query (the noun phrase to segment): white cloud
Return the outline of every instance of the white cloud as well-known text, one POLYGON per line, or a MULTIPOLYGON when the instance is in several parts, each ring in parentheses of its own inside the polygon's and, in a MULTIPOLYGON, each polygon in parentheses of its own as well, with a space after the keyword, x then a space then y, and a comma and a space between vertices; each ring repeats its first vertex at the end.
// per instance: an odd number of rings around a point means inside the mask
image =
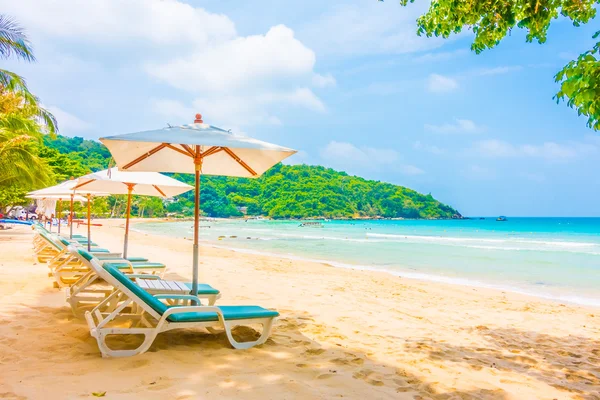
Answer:
POLYGON ((479 133, 485 130, 485 127, 478 125, 471 120, 463 119, 455 119, 455 123, 446 123, 441 125, 437 125, 425 124, 424 126, 425 130, 436 133, 445 134, 472 134, 479 133))
POLYGON ((427 5, 415 4, 405 8, 393 2, 377 2, 373 1, 354 5, 348 5, 340 6, 309 23, 300 31, 301 37, 320 54, 326 54, 346 56, 355 56, 375 54, 394 54, 411 53, 435 48, 440 46, 445 42, 441 39, 416 36, 416 18, 425 11, 427 5))
POLYGON ((313 85, 317 87, 322 88, 336 85, 336 80, 331 74, 321 75, 319 74, 315 74, 312 79, 313 85))
POLYGON ((204 46, 213 42, 234 37, 236 33, 234 24, 227 16, 208 12, 201 8, 197 8, 185 3, 173 0, 162 1, 158 0, 92 0, 80 1, 72 0, 50 1, 28 0, 1 0, 0 5, 4 13, 13 16, 30 31, 45 35, 64 38, 73 41, 91 41, 99 43, 109 43, 114 46, 126 46, 133 41, 139 40, 161 45, 191 45, 195 47, 204 46))
POLYGON ((314 52, 294 37, 294 32, 286 26, 280 25, 271 28, 265 35, 256 35, 237 38, 199 49, 188 56, 171 60, 165 63, 151 63, 145 67, 149 74, 180 89, 193 92, 220 91, 227 91, 260 87, 267 85, 275 85, 291 78, 306 78, 310 81, 314 74, 313 69, 316 59, 314 52))
POLYGON ((470 179, 479 180, 487 180, 495 178, 495 171, 488 168, 477 165, 470 165, 462 171, 463 175, 470 179))
MULTIPOLYGON (((186 116, 182 123, 199 111, 206 115, 208 121, 243 126, 249 124, 282 124, 281 118, 275 112, 297 108, 320 112, 326 111, 326 106, 311 89, 335 86, 335 78, 329 73, 317 74, 314 70, 316 59, 314 51, 297 39, 293 30, 283 25, 272 26, 265 34, 239 36, 232 21, 226 16, 208 11, 177 0, 87 0, 63 0, 59 2, 24 0, 17 5, 7 0, 0 0, 3 11, 12 14, 35 35, 52 42, 57 51, 52 53, 53 58, 61 58, 60 46, 68 45, 70 52, 74 43, 81 43, 101 53, 109 51, 116 54, 111 57, 90 57, 110 64, 111 78, 135 77, 147 75, 173 88, 189 92, 185 105, 168 99, 176 95, 160 93, 161 99, 152 100, 152 107, 162 115, 179 118, 186 116)), ((108 72, 107 65, 101 65, 102 73, 108 72)), ((79 69, 85 71, 83 60, 79 69)))
POLYGON ((477 69, 472 71, 471 74, 477 76, 484 76, 504 74, 522 70, 522 66, 503 66, 488 68, 477 69))
POLYGON ((431 145, 425 144, 419 141, 417 141, 413 144, 413 148, 416 150, 421 150, 437 155, 445 154, 446 150, 434 145, 431 145))
POLYGON ((599 149, 593 143, 577 142, 570 142, 563 144, 552 142, 547 142, 535 145, 529 144, 514 145, 505 141, 493 139, 476 142, 471 149, 474 153, 482 156, 496 158, 519 157, 540 158, 552 161, 568 161, 583 156, 597 153, 599 149))
POLYGON ((458 50, 443 52, 432 52, 417 56, 412 59, 413 62, 418 63, 434 63, 446 61, 453 59, 457 57, 465 55, 469 53, 466 49, 458 49, 458 50))
POLYGON ((76 116, 61 109, 61 108, 54 106, 48 106, 47 110, 51 112, 57 120, 60 132, 60 133, 69 135, 68 134, 90 130, 91 126, 90 124, 82 120, 76 116))
POLYGON ((397 162, 399 158, 398 154, 395 150, 366 147, 359 148, 352 144, 347 142, 343 142, 331 141, 326 147, 321 150, 320 154, 323 159, 337 163, 343 164, 350 163, 354 164, 361 163, 367 165, 378 165, 391 164, 397 162))
POLYGON ((431 74, 428 79, 427 84, 427 88, 430 92, 437 93, 443 93, 450 92, 455 90, 459 87, 458 83, 455 79, 447 77, 442 75, 436 74, 431 74))
POLYGON ((324 148, 320 149, 320 155, 323 164, 354 170, 357 174, 362 169, 379 170, 383 168, 387 170, 395 171, 405 175, 420 175, 426 172, 414 165, 404 164, 400 162, 401 157, 394 149, 376 148, 366 146, 358 147, 351 143, 345 142, 331 141, 324 148))
POLYGON ((293 106, 319 112, 326 112, 326 106, 307 85, 317 85, 321 87, 336 84, 333 76, 316 74, 313 70, 316 60, 314 52, 296 39, 292 30, 282 25, 271 28, 266 34, 239 38, 214 45, 198 51, 189 56, 173 60, 163 64, 150 64, 145 67, 149 74, 177 88, 191 92, 198 96, 193 102, 194 107, 202 111, 210 121, 241 125, 258 124, 281 124, 280 118, 272 114, 272 109, 282 105, 293 106))
POLYGON ((306 151, 300 150, 299 151, 290 157, 284 160, 283 163, 289 165, 293 165, 306 164, 310 162, 310 157, 309 155, 306 151))
POLYGON ((411 176, 424 174, 426 172, 420 168, 417 167, 412 165, 402 165, 404 166, 400 166, 400 171, 406 175, 411 175, 411 176))

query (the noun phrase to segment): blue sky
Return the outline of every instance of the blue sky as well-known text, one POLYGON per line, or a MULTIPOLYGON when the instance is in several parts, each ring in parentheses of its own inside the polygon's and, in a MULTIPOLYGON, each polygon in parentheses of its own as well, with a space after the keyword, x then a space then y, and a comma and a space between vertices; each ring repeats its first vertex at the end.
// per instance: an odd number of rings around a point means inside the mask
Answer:
POLYGON ((468 31, 449 40, 417 38, 415 19, 428 7, 425 1, 403 8, 395 1, 327 1, 306 0, 302 2, 209 0, 202 1, 118 0, 90 1, 0 0, 3 12, 16 17, 29 33, 39 62, 32 64, 8 61, 4 67, 25 75, 32 89, 57 116, 64 135, 90 138, 192 122, 194 113, 202 112, 205 122, 300 150, 289 162, 327 165, 359 176, 400 184, 429 194, 459 209, 464 215, 557 216, 600 216, 600 179, 600 138, 576 112, 551 100, 557 88, 552 76, 570 59, 593 45, 593 26, 574 28, 566 19, 553 22, 545 45, 527 44, 523 32, 515 31, 496 48, 475 56, 469 49, 472 37, 468 31))

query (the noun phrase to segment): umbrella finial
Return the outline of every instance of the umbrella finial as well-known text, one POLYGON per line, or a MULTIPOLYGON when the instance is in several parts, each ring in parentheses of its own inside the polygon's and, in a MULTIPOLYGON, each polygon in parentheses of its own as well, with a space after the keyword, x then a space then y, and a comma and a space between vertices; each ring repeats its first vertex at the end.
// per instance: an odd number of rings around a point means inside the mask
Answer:
POLYGON ((200 113, 197 113, 195 116, 194 124, 195 123, 203 123, 202 116, 200 113))

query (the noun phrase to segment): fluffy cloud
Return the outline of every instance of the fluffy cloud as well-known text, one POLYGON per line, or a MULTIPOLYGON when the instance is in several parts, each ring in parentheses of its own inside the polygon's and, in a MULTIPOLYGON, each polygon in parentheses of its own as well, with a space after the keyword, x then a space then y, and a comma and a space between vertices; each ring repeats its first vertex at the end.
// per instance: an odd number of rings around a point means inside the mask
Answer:
POLYGON ((80 132, 89 130, 91 127, 91 125, 72 114, 65 111, 55 106, 48 106, 47 109, 49 111, 53 114, 59 123, 59 129, 61 133, 67 134, 80 132))
MULTIPOLYGON (((164 85, 156 90, 158 99, 150 99, 151 107, 162 116, 184 117, 187 122, 198 110, 206 115, 206 120, 215 123, 225 123, 229 126, 255 124, 281 124, 281 119, 274 113, 295 109, 303 109, 315 112, 326 112, 326 106, 313 90, 321 90, 335 85, 335 78, 329 73, 318 74, 314 70, 316 59, 314 51, 297 39, 293 30, 283 25, 273 26, 263 34, 240 36, 236 33, 235 25, 227 16, 210 12, 177 0, 90 0, 86 1, 68 0, 57 2, 25 0, 16 4, 7 0, 0 0, 0 4, 5 12, 14 16, 31 32, 36 43, 48 41, 44 48, 56 48, 44 62, 72 57, 61 50, 61 45, 70 52, 81 47, 72 44, 88 45, 93 52, 80 51, 78 55, 82 58, 80 70, 85 71, 86 59, 103 62, 93 76, 103 76, 110 72, 111 84, 124 80, 138 80, 146 90, 150 82, 146 77, 164 85), (111 51, 111 57, 99 57, 95 54, 111 51), (185 104, 169 98, 186 99, 185 104)), ((71 71, 74 75, 79 76, 79 71, 71 71)))
POLYGON ((359 148, 350 143, 344 142, 331 141, 326 147, 321 150, 320 154, 323 159, 337 163, 344 164, 349 163, 354 164, 361 163, 367 165, 381 165, 394 163, 398 161, 399 157, 398 153, 393 150, 368 147, 363 147, 359 148))
POLYGON ((316 59, 314 52, 294 37, 294 32, 285 26, 279 25, 271 28, 265 35, 241 37, 200 49, 188 56, 176 59, 160 64, 150 64, 145 68, 149 74, 168 83, 177 88, 189 91, 228 91, 236 89, 246 89, 271 84, 298 77, 314 77, 313 69, 316 59))
POLYGON ((443 45, 443 39, 420 37, 415 34, 416 27, 415 20, 427 8, 427 4, 415 4, 405 8, 399 6, 394 2, 363 2, 359 6, 347 5, 341 6, 315 20, 300 30, 301 36, 319 54, 328 54, 342 56, 357 56, 371 54, 394 54, 411 53, 435 48, 443 45))
POLYGON ((175 0, 134 0, 122 1, 118 0, 54 1, 24 0, 17 1, 9 0, 1 0, 0 4, 4 13, 14 16, 31 31, 39 34, 65 38, 72 41, 90 41, 120 46, 124 46, 135 40, 146 41, 162 45, 190 45, 198 47, 217 41, 231 38, 236 35, 234 23, 226 16, 212 13, 175 0))
POLYGON ((366 146, 358 147, 351 143, 332 141, 320 150, 320 156, 323 164, 354 170, 357 174, 362 169, 378 170, 384 168, 388 170, 411 176, 424 174, 426 172, 414 165, 402 164, 400 155, 394 149, 375 148, 366 146))
POLYGON ((420 150, 428 152, 435 155, 439 155, 443 154, 447 151, 446 150, 434 145, 431 145, 425 144, 419 141, 417 141, 413 144, 413 148, 416 150, 420 150))
POLYGON ((403 174, 408 175, 420 175, 425 173, 425 171, 413 165, 402 165, 401 167, 400 165, 400 170, 403 174))
POLYGON ((427 88, 430 92, 437 93, 443 93, 450 92, 456 90, 459 86, 457 80, 442 75, 436 74, 431 74, 428 79, 427 84, 427 88))
POLYGON ((476 124, 476 123, 471 120, 463 119, 455 119, 455 123, 448 123, 440 125, 436 125, 426 124, 424 126, 425 130, 436 133, 445 134, 472 134, 482 132, 485 128, 476 124))
POLYGON ((479 76, 499 75, 517 71, 522 70, 522 66, 498 66, 500 67, 485 68, 472 71, 472 75, 479 76))
POLYGON ((315 74, 313 77, 312 81, 314 86, 321 88, 331 86, 335 86, 336 84, 336 79, 330 74, 325 75, 315 74))
POLYGON ((516 157, 521 157, 542 158, 551 161, 565 161, 577 158, 586 155, 598 153, 598 147, 592 143, 578 142, 569 142, 565 144, 561 144, 553 142, 547 142, 536 145, 529 144, 515 145, 505 141, 493 139, 476 142, 471 150, 476 154, 487 157, 497 158, 516 157))

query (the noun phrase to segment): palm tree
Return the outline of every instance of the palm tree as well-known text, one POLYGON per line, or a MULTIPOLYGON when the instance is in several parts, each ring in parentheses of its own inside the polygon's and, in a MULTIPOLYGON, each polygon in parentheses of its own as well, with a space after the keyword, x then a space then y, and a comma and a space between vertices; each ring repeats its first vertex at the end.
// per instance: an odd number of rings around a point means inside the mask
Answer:
MULTIPOLYGON (((22 189, 43 185, 52 181, 52 172, 44 160, 38 156, 42 138, 45 133, 54 134, 57 130, 57 124, 54 116, 40 106, 39 99, 30 92, 24 78, 10 71, 0 69, 0 189, 5 190, 16 187, 22 189)), ((0 60, 15 57, 31 62, 35 61, 31 46, 22 28, 11 18, 0 14, 0 60)))
MULTIPOLYGON (((0 59, 7 59, 13 57, 17 57, 29 62, 35 61, 31 45, 23 29, 11 18, 5 15, 0 14, 0 59)), ((10 92, 20 94, 24 105, 32 108, 36 117, 40 119, 45 126, 48 132, 53 134, 58 131, 57 121, 52 114, 40 106, 39 99, 29 91, 26 82, 24 78, 15 73, 4 69, 0 69, 0 92, 10 92)))
POLYGON ((0 130, 0 188, 7 188, 16 185, 23 187, 33 187, 47 184, 51 178, 46 164, 38 155, 39 150, 35 138, 29 135, 24 134, 20 135, 15 135, 9 132, 0 130))

